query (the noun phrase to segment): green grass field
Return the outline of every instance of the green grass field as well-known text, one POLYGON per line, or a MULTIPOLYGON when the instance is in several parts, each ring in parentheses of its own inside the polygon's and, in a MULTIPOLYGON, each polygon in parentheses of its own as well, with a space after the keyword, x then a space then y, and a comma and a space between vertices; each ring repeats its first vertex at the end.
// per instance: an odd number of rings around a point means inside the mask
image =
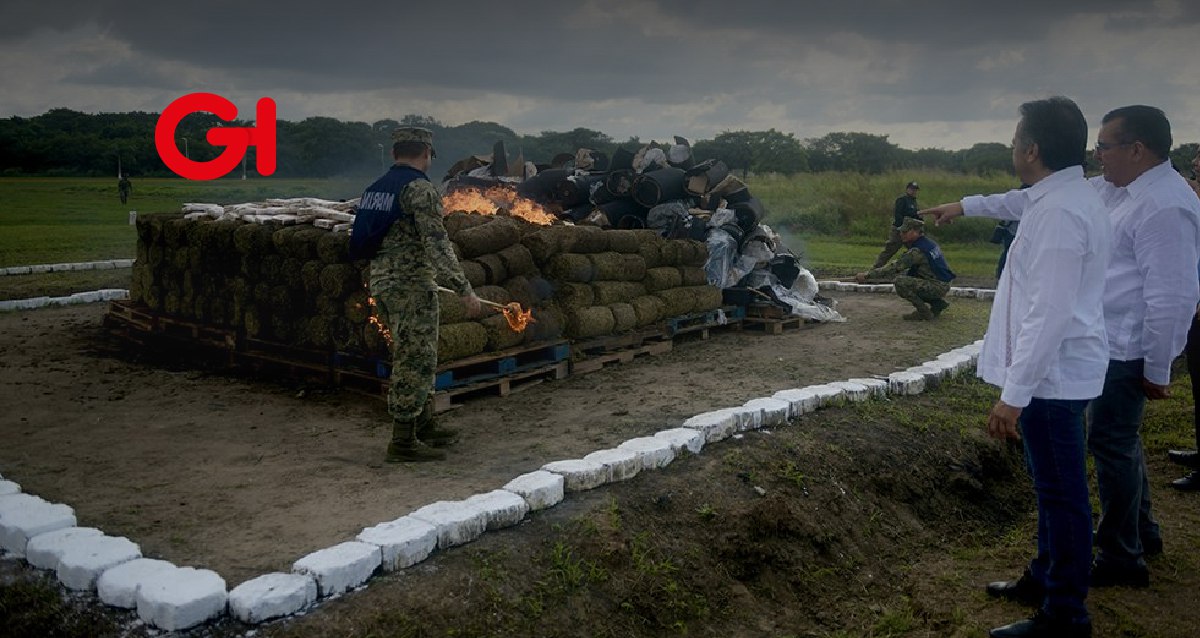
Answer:
MULTIPOLYGON (((176 211, 186 202, 241 203, 276 197, 315 196, 329 199, 352 198, 366 185, 359 180, 288 179, 220 180, 202 183, 180 179, 137 179, 130 201, 123 206, 118 199, 115 178, 0 178, 0 267, 134 257, 136 237, 127 215, 132 209, 142 213, 176 211)), ((893 202, 909 179, 921 182, 920 203, 931 204, 956 200, 966 194, 1001 191, 1013 185, 1010 177, 983 178, 943 173, 906 173, 871 176, 852 174, 805 174, 789 178, 774 175, 749 178, 748 185, 768 208, 767 224, 783 235, 790 248, 803 253, 810 268, 820 276, 845 276, 869 267, 884 242, 891 219, 893 202)), ((964 279, 990 280, 999 249, 986 241, 993 225, 987 220, 966 220, 930 232, 943 246, 953 269, 964 279)))

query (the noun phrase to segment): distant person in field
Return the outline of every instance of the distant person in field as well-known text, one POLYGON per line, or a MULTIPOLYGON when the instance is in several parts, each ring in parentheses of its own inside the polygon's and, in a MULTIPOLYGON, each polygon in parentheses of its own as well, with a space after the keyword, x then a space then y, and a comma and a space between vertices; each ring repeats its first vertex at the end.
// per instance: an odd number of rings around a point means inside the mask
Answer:
POLYGON ((887 242, 874 263, 873 268, 879 268, 887 263, 903 244, 899 229, 905 219, 912 218, 918 219, 917 192, 920 186, 913 180, 906 185, 905 194, 895 200, 893 222, 887 242))
POLYGON ((897 231, 908 250, 889 264, 855 275, 859 283, 874 281, 893 282, 897 295, 911 303, 915 308, 915 312, 902 316, 906 320, 930 320, 940 315, 949 305, 944 299, 955 276, 947 264, 939 246, 925 235, 923 220, 917 218, 908 218, 901 223, 897 231))
MULTIPOLYGON (((1189 450, 1170 450, 1168 455, 1170 460, 1192 470, 1187 475, 1171 482, 1170 485, 1177 490, 1188 492, 1200 492, 1200 451, 1200 414, 1200 305, 1198 305, 1188 332, 1185 349, 1186 360, 1189 373, 1193 404, 1193 424, 1197 448, 1189 450)), ((1200 198, 1200 150, 1191 160, 1191 178, 1186 181, 1200 198)))
POLYGON ((122 204, 125 204, 132 190, 132 185, 127 174, 122 174, 118 183, 118 190, 120 198, 122 204))

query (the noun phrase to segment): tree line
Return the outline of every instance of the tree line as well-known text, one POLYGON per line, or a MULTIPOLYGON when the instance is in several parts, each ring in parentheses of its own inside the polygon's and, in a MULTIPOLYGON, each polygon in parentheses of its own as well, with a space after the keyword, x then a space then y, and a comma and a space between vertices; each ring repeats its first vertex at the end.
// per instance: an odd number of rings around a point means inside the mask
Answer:
MULTIPOLYGON (((619 147, 634 151, 651 142, 665 148, 673 140, 616 140, 599 131, 586 128, 521 135, 498 123, 474 121, 450 127, 427 115, 407 115, 399 120, 385 119, 371 123, 342 121, 331 117, 311 117, 297 122, 277 121, 277 177, 314 178, 377 174, 390 164, 390 132, 397 126, 423 126, 434 131, 438 155, 429 174, 440 178, 457 161, 473 155, 491 155, 494 143, 503 141, 511 162, 518 158, 546 165, 556 155, 587 147, 610 155, 619 147)), ((978 143, 967 149, 953 151, 933 148, 902 149, 883 135, 855 132, 837 132, 809 140, 772 129, 765 131, 726 131, 709 140, 692 140, 695 159, 719 158, 734 170, 747 174, 841 171, 874 174, 907 169, 923 169, 972 174, 1012 173, 1010 146, 998 143, 978 143)), ((139 112, 90 114, 59 107, 37 116, 0 118, 0 175, 116 176, 118 170, 134 176, 171 176, 153 144, 157 113, 139 112)), ((175 133, 176 145, 192 160, 203 161, 216 157, 224 149, 207 144, 206 131, 217 126, 251 126, 247 121, 224 122, 210 113, 193 113, 183 120, 175 133)), ((1193 142, 1176 148, 1172 155, 1176 165, 1187 167, 1198 146, 1193 142)), ((254 175, 255 152, 251 147, 243 170, 254 175)))

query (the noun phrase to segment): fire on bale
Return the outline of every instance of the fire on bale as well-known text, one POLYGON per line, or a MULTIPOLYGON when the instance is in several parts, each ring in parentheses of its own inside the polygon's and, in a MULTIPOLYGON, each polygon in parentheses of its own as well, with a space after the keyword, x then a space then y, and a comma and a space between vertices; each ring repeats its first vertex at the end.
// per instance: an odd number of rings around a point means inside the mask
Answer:
POLYGON ((540 225, 550 225, 556 218, 544 210, 539 204, 519 196, 514 190, 500 186, 495 186, 484 190, 474 187, 457 190, 444 196, 442 200, 444 210, 448 212, 463 212, 490 215, 498 214, 502 210, 506 210, 509 215, 540 225))

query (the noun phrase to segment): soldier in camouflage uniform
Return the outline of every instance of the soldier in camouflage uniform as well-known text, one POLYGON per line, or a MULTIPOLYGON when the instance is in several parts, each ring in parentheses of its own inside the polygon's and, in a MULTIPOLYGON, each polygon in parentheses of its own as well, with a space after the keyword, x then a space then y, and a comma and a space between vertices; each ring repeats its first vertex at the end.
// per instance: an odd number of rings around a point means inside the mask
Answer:
POLYGON ((899 229, 902 241, 909 248, 902 255, 888 264, 857 275, 856 280, 860 283, 872 281, 893 281, 897 295, 913 304, 915 312, 902 316, 906 320, 930 320, 941 314, 949 305, 944 299, 955 276, 946 263, 939 246, 924 234, 924 221, 914 218, 905 219, 899 229))
POLYGON ((471 317, 478 314, 480 305, 455 256, 442 221, 441 196, 425 174, 433 157, 432 132, 424 128, 402 127, 393 132, 394 167, 365 191, 358 205, 351 250, 352 257, 368 254, 377 241, 379 246, 370 263, 370 292, 392 337, 392 368, 387 406, 393 421, 393 432, 385 460, 389 462, 428 461, 446 458, 444 452, 434 448, 448 446, 457 440, 457 432, 438 426, 431 410, 437 354, 439 308, 436 288, 439 280, 461 295, 471 317))

